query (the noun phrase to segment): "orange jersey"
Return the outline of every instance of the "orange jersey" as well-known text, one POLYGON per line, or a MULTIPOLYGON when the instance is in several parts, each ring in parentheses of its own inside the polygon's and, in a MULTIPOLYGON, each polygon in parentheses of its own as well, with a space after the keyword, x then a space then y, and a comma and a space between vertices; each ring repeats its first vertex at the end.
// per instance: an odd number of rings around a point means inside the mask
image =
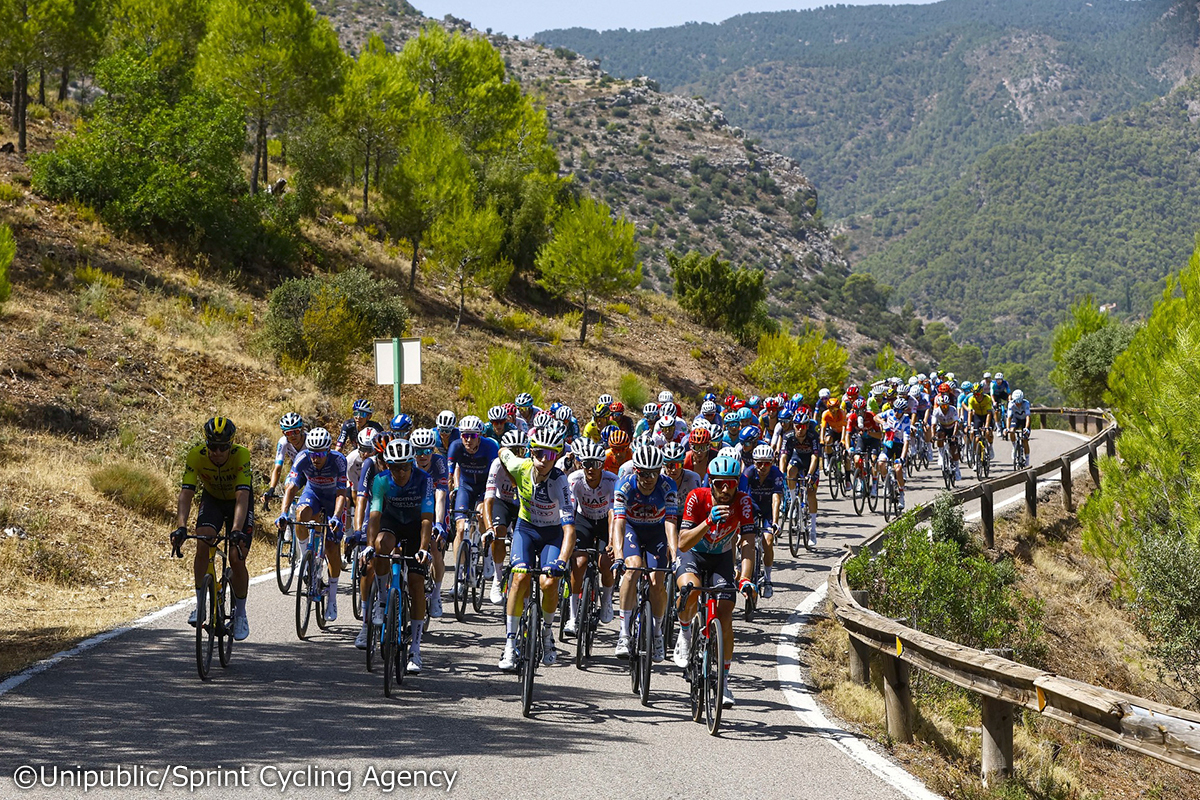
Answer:
POLYGON ((846 421, 846 412, 840 408, 835 407, 827 410, 823 413, 821 419, 822 425, 828 429, 832 429, 840 434, 844 429, 846 421))
POLYGON ((621 466, 632 458, 632 447, 626 447, 619 451, 609 449, 606 454, 604 465, 605 470, 616 474, 621 466))

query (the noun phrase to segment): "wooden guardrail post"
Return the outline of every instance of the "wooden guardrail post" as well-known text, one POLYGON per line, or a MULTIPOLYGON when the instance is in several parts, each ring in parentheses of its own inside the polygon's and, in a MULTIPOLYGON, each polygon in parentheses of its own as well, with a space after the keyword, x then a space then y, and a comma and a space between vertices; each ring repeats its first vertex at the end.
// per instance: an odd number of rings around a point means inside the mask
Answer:
POLYGON ((982 495, 980 499, 981 505, 980 512, 983 531, 986 546, 990 549, 994 547, 994 504, 993 500, 994 492, 990 484, 984 482, 981 486, 982 495))
POLYGON ((1105 439, 1106 449, 1106 455, 1111 458, 1116 458, 1116 448, 1115 437, 1116 431, 1111 429, 1105 439))
POLYGON ((882 672, 884 680, 884 692, 887 733, 894 741, 908 743, 912 741, 912 703, 910 679, 910 665, 898 657, 885 653, 881 659, 882 672))
POLYGON ((1070 413, 1067 417, 1069 426, 1072 431, 1076 431, 1076 416, 1070 413))
POLYGON ((1047 422, 1047 416, 1044 412, 1039 414, 1040 422, 1040 428, 1045 430, 1047 422))
MULTIPOLYGON (((855 637, 850 635, 849 665, 850 679, 853 683, 864 686, 870 685, 870 668, 871 648, 866 644, 855 637)), ((851 592, 852 599, 861 606, 866 607, 868 603, 868 591, 856 590, 851 592)))
POLYGON ((1095 441, 1088 444, 1088 469, 1093 482, 1097 486, 1099 486, 1100 478, 1097 459, 1097 447, 1095 441))
POLYGON ((1026 511, 1031 519, 1037 517, 1037 480, 1035 471, 1031 469, 1025 473, 1025 501, 1026 511))
POLYGON ((1067 513, 1072 513, 1074 509, 1073 494, 1073 481, 1071 460, 1069 456, 1064 456, 1060 458, 1061 464, 1061 477, 1060 481, 1062 489, 1064 509, 1067 513))
MULTIPOLYGON (((982 778, 985 786, 990 787, 1011 777, 1013 773, 1013 725, 1015 708, 1012 704, 982 695, 982 778)), ((1011 660, 1013 653, 1012 649, 989 649, 985 652, 1011 660)))

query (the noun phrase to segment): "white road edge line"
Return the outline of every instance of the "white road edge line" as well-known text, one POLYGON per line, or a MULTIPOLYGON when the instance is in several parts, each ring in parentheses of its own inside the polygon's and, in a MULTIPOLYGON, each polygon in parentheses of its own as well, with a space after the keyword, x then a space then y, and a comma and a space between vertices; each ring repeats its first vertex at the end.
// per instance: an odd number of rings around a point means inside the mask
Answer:
MULTIPOLYGON (((0 697, 11 691, 30 679, 65 660, 79 655, 101 644, 138 628, 143 627, 164 617, 195 605, 195 595, 145 615, 125 625, 105 631, 81 642, 72 648, 57 653, 0 682, 0 697)), ((248 584, 253 585, 274 579, 274 568, 251 579, 248 584)))
MULTIPOLYGON (((863 767, 913 800, 944 800, 941 796, 931 791, 917 778, 902 767, 870 747, 864 739, 834 724, 816 702, 812 687, 805 683, 800 667, 799 651, 795 643, 803 627, 809 624, 809 616, 827 597, 828 583, 823 582, 797 606, 780 632, 777 647, 777 674, 782 692, 796 714, 804 724, 863 767)), ((1024 501, 1023 495, 1019 494, 995 505, 996 510, 1024 501)), ((1085 455, 1072 463, 1072 474, 1086 468, 1087 460, 1085 455)), ((1068 431, 1057 431, 1086 441, 1092 437, 1068 431)), ((964 516, 970 522, 980 517, 979 511, 964 516)))

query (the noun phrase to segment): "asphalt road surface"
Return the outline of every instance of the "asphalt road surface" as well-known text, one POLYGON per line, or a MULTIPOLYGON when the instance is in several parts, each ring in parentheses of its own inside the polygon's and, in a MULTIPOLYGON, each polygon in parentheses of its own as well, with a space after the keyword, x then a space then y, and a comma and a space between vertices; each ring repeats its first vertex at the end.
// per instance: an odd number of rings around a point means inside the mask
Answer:
MULTIPOLYGON (((458 624, 447 599, 445 618, 433 622, 423 641, 424 674, 408 677, 396 698, 382 696, 382 672, 366 673, 363 654, 351 645, 358 626, 345 596, 339 604, 342 617, 323 633, 312 623, 308 641, 295 638, 293 597, 281 595, 273 579, 253 585, 248 605, 252 636, 235 647, 232 664, 205 684, 195 675, 193 634, 183 609, 53 666, 0 697, 0 797, 101 797, 184 796, 194 781, 196 797, 429 797, 451 795, 476 798, 576 797, 785 797, 796 800, 870 800, 907 796, 829 743, 836 730, 814 730, 803 723, 779 688, 777 639, 796 606, 820 584, 845 546, 861 541, 884 524, 880 514, 855 515, 848 499, 832 503, 821 486, 818 551, 794 559, 780 546, 774 572, 775 593, 752 624, 735 617, 736 650, 731 679, 738 706, 726 711, 718 738, 690 720, 685 682, 670 660, 655 666, 649 708, 631 694, 627 670, 612 654, 618 623, 602 626, 591 666, 580 672, 569 658, 538 673, 532 718, 521 718, 517 678, 496 670, 503 641, 502 609, 487 605, 458 624), (78 769, 96 769, 127 786, 82 789, 78 769), (60 784, 23 790, 13 780, 23 765, 44 771, 36 779, 60 784)), ((1035 431, 1031 439, 1033 464, 1078 446, 1079 438, 1057 431, 1035 431)), ((907 496, 909 506, 932 499, 942 480, 936 467, 913 478, 907 496)), ((998 442, 992 476, 1008 474, 1009 444, 998 442)), ((998 495, 997 502, 1023 491, 1018 487, 998 495)), ((964 467, 964 485, 974 476, 964 467)))

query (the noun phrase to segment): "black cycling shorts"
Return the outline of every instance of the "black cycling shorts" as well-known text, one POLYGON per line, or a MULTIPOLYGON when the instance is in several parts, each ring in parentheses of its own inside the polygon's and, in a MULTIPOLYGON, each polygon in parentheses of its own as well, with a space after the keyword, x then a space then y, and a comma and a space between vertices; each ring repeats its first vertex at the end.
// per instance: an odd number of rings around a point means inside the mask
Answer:
POLYGON ((736 593, 735 564, 735 550, 730 550, 723 553, 706 553, 690 550, 680 552, 675 574, 677 578, 689 574, 701 577, 702 583, 719 590, 716 597, 722 600, 734 600, 736 593))
POLYGON ((608 516, 597 521, 581 515, 575 515, 575 522, 576 537, 575 546, 576 550, 595 549, 603 551, 608 543, 609 535, 608 516))
POLYGON ((506 529, 511 535, 511 525, 517 520, 519 513, 519 504, 511 503, 500 498, 494 498, 491 505, 491 523, 493 528, 502 527, 506 529))
MULTIPOLYGON (((395 516, 384 512, 382 516, 380 528, 380 532, 389 534, 395 537, 397 544, 407 556, 414 556, 420 551, 422 522, 420 518, 413 522, 405 522, 395 516)), ((409 562, 409 571, 422 575, 427 574, 428 565, 409 562)))
MULTIPOLYGON (((199 505, 196 528, 211 528, 219 532, 223 529, 231 532, 233 524, 236 505, 236 500, 227 500, 215 497, 206 493, 202 493, 199 505)), ((253 508, 253 500, 251 500, 243 529, 244 534, 252 535, 254 529, 253 508)))

